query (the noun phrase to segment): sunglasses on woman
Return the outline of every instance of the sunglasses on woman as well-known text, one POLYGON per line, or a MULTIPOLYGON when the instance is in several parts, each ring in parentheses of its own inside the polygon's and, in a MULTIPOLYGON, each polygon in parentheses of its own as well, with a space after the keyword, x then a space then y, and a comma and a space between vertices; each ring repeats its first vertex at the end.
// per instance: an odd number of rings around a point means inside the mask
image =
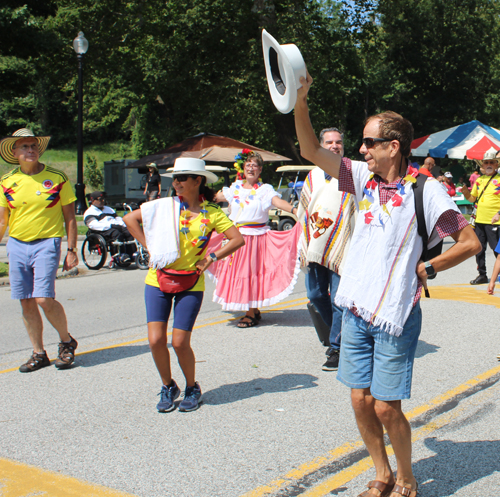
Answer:
POLYGON ((391 139, 377 138, 366 137, 362 139, 362 143, 364 144, 366 148, 373 148, 376 142, 385 142, 392 141, 391 139))
POLYGON ((191 178, 195 179, 199 176, 187 174, 179 174, 181 175, 177 175, 173 176, 174 181, 175 179, 180 182, 184 182, 187 181, 188 178, 191 178))

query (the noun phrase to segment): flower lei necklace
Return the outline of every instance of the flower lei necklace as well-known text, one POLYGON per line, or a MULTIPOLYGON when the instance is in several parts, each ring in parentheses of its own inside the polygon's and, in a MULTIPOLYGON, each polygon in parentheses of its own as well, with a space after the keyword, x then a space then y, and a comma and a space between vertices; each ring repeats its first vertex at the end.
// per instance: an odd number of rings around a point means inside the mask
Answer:
MULTIPOLYGON (((207 227, 209 220, 207 217, 208 212, 207 207, 208 202, 201 194, 199 198, 201 210, 200 211, 203 217, 201 221, 200 230, 202 235, 198 238, 192 238, 191 243, 194 248, 199 242, 203 242, 209 239, 206 233, 208 228, 207 227)), ((178 196, 181 203, 181 223, 182 227, 180 230, 186 237, 187 240, 190 232, 189 224, 193 221, 189 219, 192 214, 187 208, 190 206, 184 201, 182 196, 178 196)))
POLYGON ((247 206, 250 202, 250 201, 254 200, 256 194, 256 190, 262 186, 262 182, 258 182, 260 183, 255 184, 250 191, 249 194, 245 200, 245 204, 244 202, 240 200, 240 191, 243 187, 242 188, 242 184, 237 183, 235 186, 234 198, 235 202, 239 205, 241 209, 244 209, 245 205, 246 202, 247 206))

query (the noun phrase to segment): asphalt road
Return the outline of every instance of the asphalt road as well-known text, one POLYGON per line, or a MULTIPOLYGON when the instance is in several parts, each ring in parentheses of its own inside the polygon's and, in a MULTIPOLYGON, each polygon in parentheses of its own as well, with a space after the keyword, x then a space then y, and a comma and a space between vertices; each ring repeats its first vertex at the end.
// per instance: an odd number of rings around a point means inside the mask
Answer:
MULTIPOLYGON (((143 293, 144 270, 103 270, 57 281, 57 297, 66 308, 71 332, 79 342, 77 362, 72 370, 59 371, 52 367, 24 375, 16 370, 31 354, 31 347, 21 319, 19 302, 10 300, 9 287, 0 287, 1 328, 0 335, 0 496, 134 495, 144 497, 207 497, 322 496, 326 495, 357 496, 375 473, 363 449, 350 406, 348 389, 335 380, 336 373, 321 371, 325 350, 318 341, 307 312, 304 282, 302 274, 292 295, 278 305, 265 309, 261 326, 238 330, 231 314, 211 302, 211 283, 192 337, 197 360, 197 377, 204 393, 204 403, 197 412, 157 414, 155 407, 161 386, 147 345, 143 293)), ((414 428, 414 469, 423 497, 460 496, 497 496, 500 488, 500 379, 499 297, 486 295, 486 286, 472 287, 467 282, 475 276, 475 262, 471 260, 441 274, 432 282, 431 299, 422 299, 424 321, 415 366, 412 399, 403 403, 414 428)), ((56 358, 58 335, 47 324, 44 342, 50 358, 56 358)), ((183 378, 173 358, 174 376, 183 387, 183 378)), ((488 255, 488 270, 492 268, 494 258, 488 255)), ((0 258, 6 249, 0 246, 0 258)))

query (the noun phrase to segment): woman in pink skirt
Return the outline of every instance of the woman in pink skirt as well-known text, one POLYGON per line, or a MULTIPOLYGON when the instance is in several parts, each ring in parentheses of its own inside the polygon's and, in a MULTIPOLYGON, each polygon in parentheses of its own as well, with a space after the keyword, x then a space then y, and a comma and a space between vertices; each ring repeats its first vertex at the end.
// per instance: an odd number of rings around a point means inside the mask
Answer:
MULTIPOLYGON (((221 304, 224 310, 237 311, 246 311, 246 315, 238 322, 238 327, 245 328, 257 325, 261 317, 259 307, 272 305, 287 297, 292 291, 297 279, 300 267, 298 257, 298 245, 301 232, 299 222, 293 230, 283 232, 271 231, 268 225, 269 211, 272 206, 287 212, 296 213, 296 208, 281 198, 271 185, 259 182, 263 166, 262 156, 245 148, 238 156, 243 164, 244 179, 239 179, 228 188, 224 187, 216 196, 216 202, 227 201, 230 205, 230 218, 244 237, 245 245, 230 257, 213 265, 211 271, 217 282, 213 300, 221 304)), ((222 243, 222 237, 218 237, 211 243, 222 243)))

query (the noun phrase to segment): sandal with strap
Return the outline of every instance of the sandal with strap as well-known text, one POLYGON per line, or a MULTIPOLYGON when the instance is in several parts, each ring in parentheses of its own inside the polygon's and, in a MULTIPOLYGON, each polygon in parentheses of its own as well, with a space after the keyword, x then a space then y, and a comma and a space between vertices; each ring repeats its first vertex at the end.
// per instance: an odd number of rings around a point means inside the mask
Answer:
POLYGON ((393 493, 401 495, 405 497, 417 497, 418 493, 418 484, 417 482, 416 487, 416 488, 412 490, 411 488, 401 486, 397 484, 395 484, 393 489, 392 492, 393 493))
POLYGON ((375 494, 371 493, 369 489, 374 488, 380 491, 379 497, 388 497, 391 493, 396 484, 392 483, 387 483, 376 480, 368 482, 367 486, 369 490, 363 492, 357 497, 368 497, 372 496, 375 497, 375 494))
POLYGON ((258 325, 258 319, 254 317, 247 316, 243 316, 240 320, 237 325, 237 327, 242 328, 247 328, 252 327, 258 325), (244 321, 245 319, 250 320, 248 321, 244 321))

